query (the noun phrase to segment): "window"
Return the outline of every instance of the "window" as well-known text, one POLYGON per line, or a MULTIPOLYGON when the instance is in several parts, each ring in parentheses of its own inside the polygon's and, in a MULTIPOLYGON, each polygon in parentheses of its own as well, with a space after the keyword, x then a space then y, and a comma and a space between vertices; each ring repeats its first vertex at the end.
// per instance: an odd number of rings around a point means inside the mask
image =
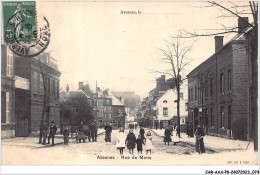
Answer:
POLYGON ((106 109, 108 108, 104 107, 104 111, 106 111, 106 109))
POLYGON ((206 79, 205 84, 205 98, 209 97, 208 96, 208 83, 206 79))
POLYGON ((43 77, 40 73, 40 95, 43 95, 43 90, 44 92, 43 87, 43 77))
POLYGON ((55 92, 56 90, 55 86, 56 84, 54 78, 52 81, 52 90, 53 88, 52 93, 54 94, 54 98, 56 94, 55 92))
POLYGON ((109 104, 109 100, 107 100, 107 104, 109 104))
POLYGON ((9 111, 10 105, 10 97, 9 92, 6 92, 6 123, 10 123, 10 115, 9 111))
POLYGON ((163 108, 163 115, 168 115, 168 108, 163 108))
POLYGON ((97 99, 96 106, 99 106, 99 101, 97 99))
POLYGON ((211 127, 215 126, 214 125, 214 110, 212 106, 211 109, 211 117, 210 115, 211 119, 211 127))
POLYGON ((57 98, 59 98, 59 81, 57 81, 57 87, 56 85, 57 91, 57 98))
POLYGON ((229 104, 228 109, 228 129, 231 129, 231 106, 229 104))
POLYGON ((213 97, 213 79, 211 77, 210 82, 210 97, 213 97))
POLYGON ((13 75, 13 53, 8 47, 7 49, 7 65, 6 74, 8 77, 12 77, 13 75))
POLYGON ((113 115, 109 114, 109 118, 112 118, 112 116, 113 115))
POLYGON ((104 114, 104 118, 107 118, 107 114, 104 114))
POLYGON ((164 100, 163 103, 167 103, 167 100, 164 100))
POLYGON ((222 72, 220 75, 220 93, 223 94, 224 92, 224 75, 222 72))
POLYGON ((49 94, 50 92, 50 78, 47 78, 47 90, 49 94))
POLYGON ((183 93, 180 93, 180 98, 183 99, 183 93))
POLYGON ((189 89, 188 98, 190 102, 191 100, 191 89, 189 89))
POLYGON ((195 101, 197 101, 197 86, 195 86, 195 101))
POLYGON ((224 107, 222 106, 220 110, 221 114, 221 118, 220 125, 221 123, 221 128, 224 128, 224 107))
POLYGON ((231 91, 232 90, 231 81, 232 77, 231 72, 231 70, 228 70, 228 91, 231 91))
POLYGON ((193 101, 193 88, 191 88, 191 101, 193 101))
POLYGON ((33 77, 34 81, 33 83, 34 83, 33 85, 34 89, 33 87, 34 91, 33 89, 34 94, 37 94, 37 90, 38 86, 37 87, 38 83, 37 80, 38 74, 35 70, 33 73, 33 77))

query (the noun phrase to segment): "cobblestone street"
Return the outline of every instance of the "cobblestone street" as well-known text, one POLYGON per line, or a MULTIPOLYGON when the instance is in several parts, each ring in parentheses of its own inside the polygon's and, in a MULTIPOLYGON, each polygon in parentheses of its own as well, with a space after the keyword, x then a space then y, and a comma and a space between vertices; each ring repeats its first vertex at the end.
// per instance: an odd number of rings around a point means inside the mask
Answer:
MULTIPOLYGON (((152 155, 146 155, 144 150, 142 159, 135 148, 134 153, 134 157, 128 153, 127 149, 124 150, 124 157, 122 158, 115 146, 116 142, 116 137, 118 133, 118 130, 113 130, 112 135, 112 142, 105 142, 104 138, 105 134, 100 130, 98 137, 97 142, 76 143, 72 137, 68 146, 63 145, 63 138, 60 136, 56 136, 55 142, 55 146, 53 147, 49 145, 45 146, 37 143, 38 139, 37 137, 17 138, 10 140, 2 140, 2 164, 7 165, 11 163, 14 165, 26 165, 30 164, 41 165, 88 165, 99 164, 108 165, 119 164, 123 165, 130 164, 136 165, 149 164, 149 160, 153 160, 152 164, 159 165, 167 165, 173 163, 177 165, 182 164, 188 164, 195 161, 199 164, 211 163, 214 164, 227 164, 227 157, 229 161, 238 160, 238 153, 240 155, 239 159, 243 160, 247 160, 250 155, 252 162, 248 162, 245 164, 254 164, 257 159, 257 154, 250 150, 246 151, 216 152, 214 150, 206 148, 206 153, 202 155, 196 154, 194 144, 185 142, 181 142, 176 145, 170 144, 169 146, 164 144, 162 137, 152 132, 153 141, 152 139, 153 146, 152 155), (203 157, 203 162, 199 161, 199 157, 203 157), (216 159, 218 161, 211 162, 212 159, 216 159), (132 159, 136 156, 136 160, 132 159), (225 161, 221 159, 225 157, 225 161), (225 156, 221 155, 225 154, 225 156)), ((137 137, 139 130, 135 130, 134 132, 137 137)), ((124 132, 128 133, 128 129, 124 132)))

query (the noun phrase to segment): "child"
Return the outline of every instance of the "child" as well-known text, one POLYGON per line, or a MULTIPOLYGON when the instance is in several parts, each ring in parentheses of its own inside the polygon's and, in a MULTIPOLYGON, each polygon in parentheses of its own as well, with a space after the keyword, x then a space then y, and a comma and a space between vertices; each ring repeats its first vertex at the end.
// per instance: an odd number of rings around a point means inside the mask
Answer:
POLYGON ((146 141, 145 146, 146 144, 146 153, 147 155, 149 151, 151 156, 152 144, 152 138, 151 133, 149 130, 147 133, 146 141))
POLYGON ((138 139, 136 140, 137 144, 137 148, 138 154, 141 153, 142 155, 142 149, 143 151, 142 146, 144 143, 145 145, 143 138, 142 140, 142 136, 140 135, 138 135, 138 139))
POLYGON ((121 150, 120 151, 120 154, 123 155, 123 151, 125 147, 126 136, 124 132, 124 128, 121 127, 119 130, 119 132, 117 136, 117 141, 116 145, 117 149, 121 150))
POLYGON ((126 139, 127 145, 128 150, 129 148, 129 154, 133 154, 133 150, 135 147, 136 142, 136 138, 134 134, 132 129, 130 129, 129 134, 128 134, 126 139))
POLYGON ((64 145, 68 145, 69 139, 69 131, 67 126, 66 129, 65 129, 63 134, 64 136, 64 145))

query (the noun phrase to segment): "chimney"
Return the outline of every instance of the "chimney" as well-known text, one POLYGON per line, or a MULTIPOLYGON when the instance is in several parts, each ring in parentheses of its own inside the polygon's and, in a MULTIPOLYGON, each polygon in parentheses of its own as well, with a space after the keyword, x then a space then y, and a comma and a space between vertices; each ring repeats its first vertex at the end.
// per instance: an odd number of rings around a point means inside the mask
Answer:
POLYGON ((240 17, 242 18, 238 18, 238 33, 240 33, 244 31, 244 29, 245 29, 249 26, 248 21, 248 17, 240 17))
POLYGON ((79 89, 81 89, 82 91, 83 86, 83 82, 79 82, 79 89))
POLYGON ((223 46, 223 36, 217 36, 213 37, 215 38, 215 53, 220 50, 223 46))
POLYGON ((165 82, 165 75, 161 75, 161 78, 162 82, 165 82))
POLYGON ((67 84, 66 91, 68 94, 69 90, 69 85, 67 84))

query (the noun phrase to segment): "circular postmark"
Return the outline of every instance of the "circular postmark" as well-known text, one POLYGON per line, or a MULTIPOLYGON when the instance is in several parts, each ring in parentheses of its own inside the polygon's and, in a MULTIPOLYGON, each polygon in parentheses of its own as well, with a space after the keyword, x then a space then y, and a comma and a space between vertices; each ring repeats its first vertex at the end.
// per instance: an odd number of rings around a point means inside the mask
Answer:
POLYGON ((7 30, 5 31, 4 35, 6 43, 9 45, 10 50, 11 50, 18 55, 24 57, 33 57, 38 55, 44 51, 48 46, 50 41, 50 30, 49 23, 45 17, 43 19, 40 26, 39 27, 38 34, 39 38, 37 38, 37 27, 36 25, 32 25, 31 22, 36 15, 34 11, 30 10, 21 10, 12 15, 9 19, 6 25, 7 30))

